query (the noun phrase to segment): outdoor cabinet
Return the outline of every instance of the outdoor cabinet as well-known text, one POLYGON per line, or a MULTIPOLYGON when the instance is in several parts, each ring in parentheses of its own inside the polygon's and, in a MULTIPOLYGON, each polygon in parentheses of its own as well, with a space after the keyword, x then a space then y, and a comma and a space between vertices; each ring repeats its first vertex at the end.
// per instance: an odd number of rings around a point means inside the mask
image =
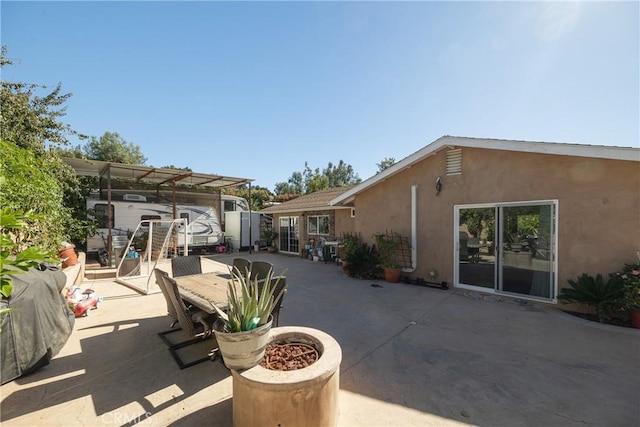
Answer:
POLYGON ((249 250, 253 245, 255 241, 261 240, 260 223, 261 214, 256 212, 236 211, 225 212, 225 237, 230 240, 234 248, 241 250, 249 250))

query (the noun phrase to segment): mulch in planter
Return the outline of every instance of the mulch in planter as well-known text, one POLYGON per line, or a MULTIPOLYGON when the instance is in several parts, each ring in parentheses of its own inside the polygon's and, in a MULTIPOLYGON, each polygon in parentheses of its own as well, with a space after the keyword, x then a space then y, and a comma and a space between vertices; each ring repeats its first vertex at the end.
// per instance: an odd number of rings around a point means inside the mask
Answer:
POLYGON ((301 369, 309 366, 319 359, 318 351, 313 346, 302 343, 291 342, 282 344, 274 343, 268 344, 265 351, 265 355, 260 365, 269 370, 287 371, 301 369))
MULTIPOLYGON (((597 315, 588 313, 577 312, 571 311, 565 311, 565 313, 591 321, 600 323, 597 315)), ((608 321, 603 324, 608 324, 616 326, 625 327, 631 328, 632 326, 629 320, 613 317, 608 321)))

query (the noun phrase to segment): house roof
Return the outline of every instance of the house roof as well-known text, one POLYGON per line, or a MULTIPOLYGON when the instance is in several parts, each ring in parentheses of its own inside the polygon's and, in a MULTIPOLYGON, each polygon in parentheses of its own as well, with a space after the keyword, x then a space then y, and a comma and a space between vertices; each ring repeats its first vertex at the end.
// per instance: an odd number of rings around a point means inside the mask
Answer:
POLYGON ((260 211, 264 213, 277 213, 296 212, 314 210, 329 210, 342 209, 345 207, 339 206, 330 206, 329 201, 339 196, 346 191, 352 188, 352 186, 348 186, 344 187, 338 187, 317 191, 277 205, 271 206, 260 211))
POLYGON ((330 205, 345 205, 351 202, 357 194, 371 187, 422 160, 427 157, 435 154, 443 149, 465 147, 544 154, 632 161, 640 161, 640 149, 628 147, 619 147, 547 142, 540 142, 494 139, 448 136, 443 136, 385 170, 373 176, 329 201, 330 205))
POLYGON ((61 159, 75 170, 77 175, 84 176, 104 176, 108 171, 112 178, 130 179, 140 181, 144 181, 162 184, 173 182, 203 187, 216 188, 232 187, 252 182, 252 179, 242 178, 200 173, 178 169, 160 168, 138 165, 134 165, 103 161, 64 157, 61 159))

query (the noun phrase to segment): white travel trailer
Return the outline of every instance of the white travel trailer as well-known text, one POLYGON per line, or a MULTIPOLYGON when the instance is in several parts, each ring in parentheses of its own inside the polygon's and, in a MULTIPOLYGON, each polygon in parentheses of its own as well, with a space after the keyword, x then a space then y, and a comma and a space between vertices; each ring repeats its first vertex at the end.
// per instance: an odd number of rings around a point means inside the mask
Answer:
MULTIPOLYGON (((186 219, 188 246, 192 249, 217 246, 224 243, 224 233, 221 225, 219 212, 227 210, 249 210, 245 199, 233 196, 222 195, 220 210, 210 206, 176 204, 176 219, 186 219)), ((169 203, 152 203, 146 202, 146 197, 138 194, 124 194, 121 200, 111 201, 112 237, 117 236, 113 240, 121 244, 126 236, 135 230, 142 221, 157 220, 173 220, 173 205, 169 203)), ((93 213, 100 222, 97 234, 87 237, 87 252, 91 253, 106 249, 109 231, 107 210, 108 204, 107 200, 87 199, 87 210, 93 213)))

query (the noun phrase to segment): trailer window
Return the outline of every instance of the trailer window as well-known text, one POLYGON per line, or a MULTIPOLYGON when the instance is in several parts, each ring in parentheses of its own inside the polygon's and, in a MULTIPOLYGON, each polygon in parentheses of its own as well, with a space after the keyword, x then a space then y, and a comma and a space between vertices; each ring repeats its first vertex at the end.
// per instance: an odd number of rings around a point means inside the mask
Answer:
POLYGON ((114 222, 115 214, 113 205, 111 205, 111 220, 109 226, 108 217, 108 209, 107 211, 108 204, 95 204, 94 209, 94 213, 95 217, 98 222, 98 228, 114 228, 114 222))
POLYGON ((180 213, 180 219, 186 219, 186 222, 188 225, 189 221, 189 213, 180 213))
POLYGON ((236 209, 236 205, 235 201, 231 200, 225 200, 224 203, 224 212, 235 211, 236 209))
MULTIPOLYGON (((157 215, 142 215, 141 217, 141 221, 146 221, 161 220, 161 216, 157 215)), ((149 222, 146 222, 141 224, 142 227, 148 227, 149 222)))

